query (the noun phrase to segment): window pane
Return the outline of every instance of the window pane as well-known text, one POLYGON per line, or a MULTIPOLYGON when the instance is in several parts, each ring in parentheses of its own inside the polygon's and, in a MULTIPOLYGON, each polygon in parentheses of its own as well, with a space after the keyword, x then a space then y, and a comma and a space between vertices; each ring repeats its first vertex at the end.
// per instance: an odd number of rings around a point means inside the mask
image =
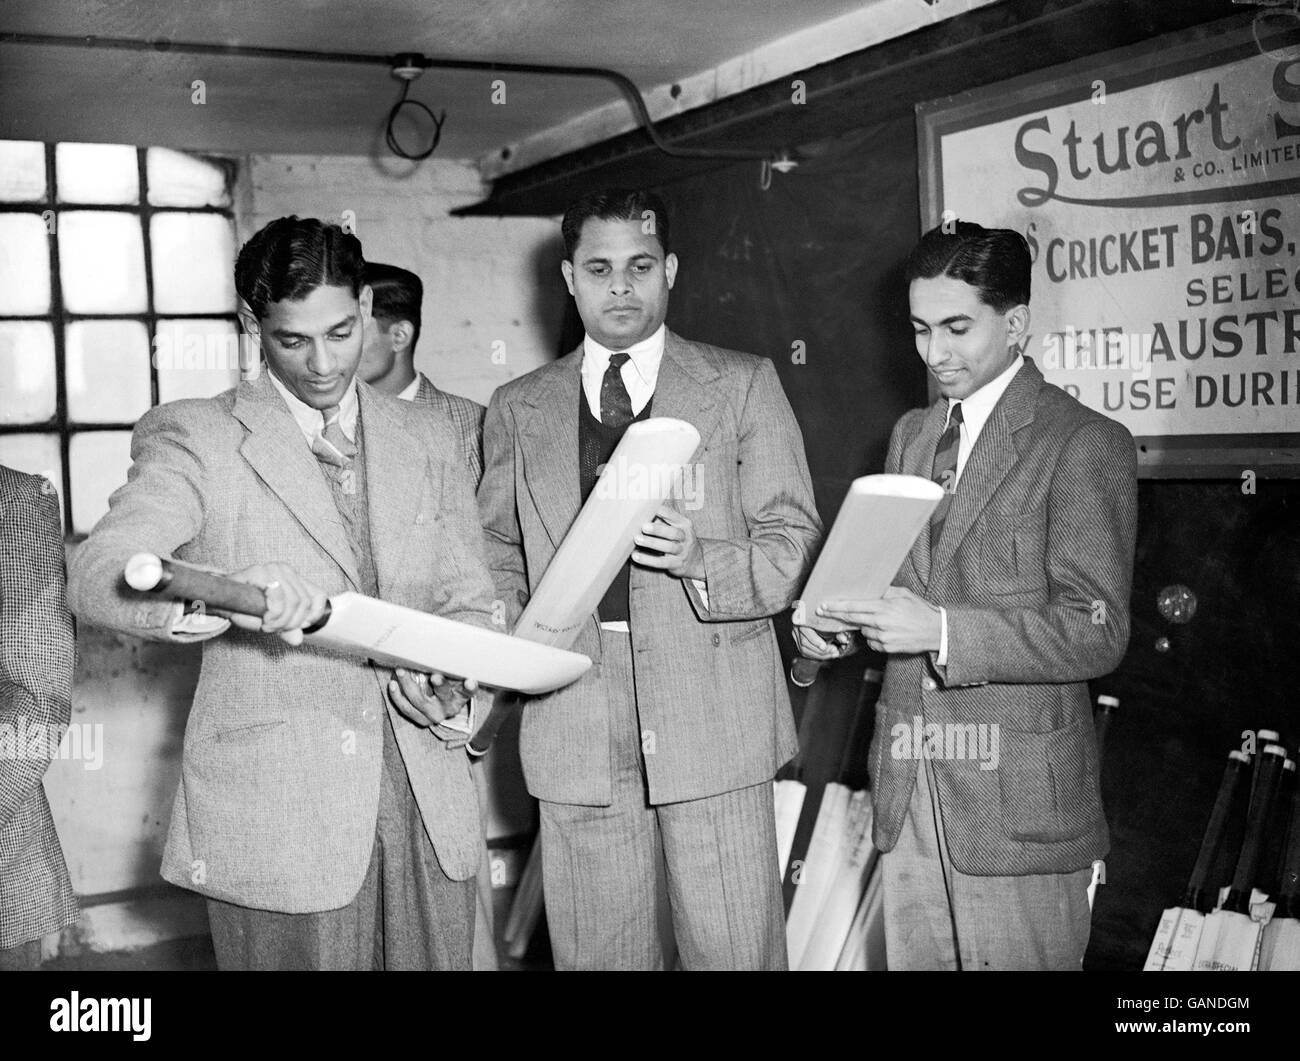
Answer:
POLYGON ((52 328, 50 324, 43 322, 8 321, 0 323, 0 424, 41 423, 53 418, 56 409, 55 360, 52 328))
POLYGON ((239 337, 234 322, 219 320, 159 320, 155 344, 160 402, 195 397, 211 397, 237 384, 240 378, 238 357, 239 337))
POLYGON ((56 176, 59 201, 69 203, 135 204, 139 202, 139 186, 137 153, 135 147, 118 145, 61 143, 55 149, 56 176))
POLYGON ((0 463, 25 473, 43 476, 51 482, 61 497, 62 493, 62 462, 58 435, 50 434, 23 434, 0 435, 0 463))
POLYGON ((214 214, 167 213, 153 216, 151 223, 155 310, 161 313, 232 313, 235 308, 233 269, 235 254, 233 226, 229 218, 214 214))
POLYGON ((146 311, 147 306, 142 237, 139 217, 132 214, 82 211, 60 213, 58 220, 60 267, 65 308, 72 313, 125 313, 146 311))
POLYGON ((46 196, 45 145, 39 142, 0 140, 0 200, 12 202, 27 202, 44 200, 46 196))
POLYGON ((48 313, 50 308, 50 263, 47 228, 44 219, 38 214, 15 213, 0 215, 0 315, 31 315, 48 313))
POLYGON ((108 499, 111 493, 126 482, 130 461, 131 431, 97 431, 77 433, 71 436, 69 446, 69 462, 72 497, 72 522, 74 533, 88 533, 108 508, 108 499))
POLYGON ((148 329, 142 322, 122 320, 73 322, 66 329, 66 382, 69 417, 76 422, 134 422, 149 408, 151 400, 148 329))
POLYGON ((158 206, 205 206, 226 207, 232 204, 225 170, 218 164, 177 151, 163 148, 149 148, 146 156, 148 199, 151 204, 158 206))

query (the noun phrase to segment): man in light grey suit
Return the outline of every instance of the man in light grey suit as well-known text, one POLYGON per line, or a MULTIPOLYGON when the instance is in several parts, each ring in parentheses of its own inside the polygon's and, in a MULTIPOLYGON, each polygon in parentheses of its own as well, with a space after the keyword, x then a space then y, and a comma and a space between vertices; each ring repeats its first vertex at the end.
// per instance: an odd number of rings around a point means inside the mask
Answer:
MULTIPOLYGON (((932 477, 948 491, 883 600, 829 602, 824 613, 854 624, 871 647, 889 655, 871 756, 875 844, 882 852, 888 962, 891 969, 1079 969, 1091 930, 1087 886, 1108 845, 1087 682, 1116 668, 1127 645, 1136 520, 1135 448, 1128 430, 1045 382, 1039 369, 1019 352, 1029 335, 1030 255, 1020 233, 960 222, 928 232, 908 260, 909 297, 916 345, 943 397, 934 406, 904 414, 894 429, 884 471, 932 477)), ((795 628, 802 653, 825 659, 841 651, 811 630, 795 628)))
POLYGON ((476 625, 490 626, 491 589, 473 495, 449 423, 354 380, 370 300, 359 241, 336 226, 297 217, 274 220, 244 245, 235 268, 242 324, 260 344, 269 371, 213 399, 176 402, 149 411, 135 428, 129 479, 71 563, 70 595, 76 615, 101 625, 150 639, 203 640, 203 664, 184 740, 182 774, 161 869, 165 879, 206 895, 215 948, 221 968, 469 968, 481 834, 461 724, 467 690, 436 676, 414 676, 301 645, 301 628, 319 615, 328 596, 350 589, 476 625), (228 631, 226 622, 135 594, 122 584, 123 565, 138 550, 218 569, 266 589, 267 612, 228 631))
POLYGON ((668 250, 668 217, 652 194, 612 190, 583 198, 565 214, 563 273, 586 329, 585 341, 570 354, 496 390, 484 422, 485 472, 479 494, 491 566, 512 621, 534 589, 629 422, 656 415, 693 423, 702 438, 685 481, 694 485, 642 529, 632 555, 574 645, 597 663, 576 685, 526 704, 522 721, 521 752, 528 789, 539 798, 546 910, 557 968, 659 968, 664 963, 656 927, 656 856, 662 850, 675 939, 685 968, 784 968, 786 960, 771 781, 797 748, 792 716, 771 617, 794 600, 820 536, 801 436, 771 361, 681 339, 663 326, 678 261, 668 250))

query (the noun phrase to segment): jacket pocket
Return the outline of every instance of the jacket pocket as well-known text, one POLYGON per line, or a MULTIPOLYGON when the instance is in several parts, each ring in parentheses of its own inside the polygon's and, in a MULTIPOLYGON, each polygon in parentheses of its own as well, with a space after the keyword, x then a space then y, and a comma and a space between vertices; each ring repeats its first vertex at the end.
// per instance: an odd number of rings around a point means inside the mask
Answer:
POLYGON ((736 624, 739 629, 730 636, 730 643, 734 645, 741 644, 755 639, 767 632, 770 626, 769 620, 765 619, 745 624, 736 624))
POLYGON ((1096 815, 1087 780, 1081 720, 1044 734, 1000 728, 999 777, 1003 830, 1009 838, 1039 842, 1062 842, 1078 837, 1092 825, 1096 815))

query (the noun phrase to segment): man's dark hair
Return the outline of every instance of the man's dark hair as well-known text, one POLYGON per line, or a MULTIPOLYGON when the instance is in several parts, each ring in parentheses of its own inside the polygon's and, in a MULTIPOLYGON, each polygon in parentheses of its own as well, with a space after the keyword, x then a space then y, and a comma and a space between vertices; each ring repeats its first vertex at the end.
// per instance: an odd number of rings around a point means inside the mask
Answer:
POLYGON ((927 232, 906 259, 905 272, 907 282, 944 276, 966 283, 978 290, 981 301, 1001 313, 1018 304, 1029 304, 1032 263, 1027 241, 1020 233, 1007 229, 987 229, 977 223, 957 221, 948 224, 949 232, 941 224, 927 232))
POLYGON ((645 231, 656 236, 666 257, 669 251, 669 221, 666 206, 655 193, 641 189, 608 188, 585 195, 570 205, 563 218, 561 227, 566 259, 572 261, 585 222, 590 219, 641 222, 645 231))
POLYGON ((415 329, 410 346, 413 351, 420 333, 422 320, 421 312, 423 293, 423 286, 419 276, 408 270, 385 263, 366 262, 364 280, 373 290, 372 314, 386 330, 399 320, 409 321, 415 329))
POLYGON ((239 252, 235 267, 235 284, 239 296, 247 302, 256 317, 261 319, 271 303, 304 298, 320 286, 348 287, 355 296, 360 294, 365 266, 360 241, 338 225, 311 218, 288 216, 271 221, 248 240, 239 252))

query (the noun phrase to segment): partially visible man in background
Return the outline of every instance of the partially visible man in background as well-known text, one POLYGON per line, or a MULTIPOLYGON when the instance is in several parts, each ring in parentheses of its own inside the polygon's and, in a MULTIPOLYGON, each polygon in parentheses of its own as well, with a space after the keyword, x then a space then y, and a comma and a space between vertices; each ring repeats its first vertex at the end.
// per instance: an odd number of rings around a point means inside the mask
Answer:
POLYGON ((473 482, 476 487, 483 473, 482 450, 482 430, 485 408, 469 399, 441 390, 414 367, 414 354, 421 330, 423 286, 419 277, 408 270, 387 264, 366 262, 365 281, 373 291, 372 317, 365 327, 362 357, 358 370, 359 377, 381 392, 435 407, 445 413, 455 426, 473 482))
MULTIPOLYGON (((414 367, 414 352, 422 324, 423 285, 418 275, 408 270, 384 263, 366 262, 365 280, 373 292, 372 315, 364 327, 363 350, 357 374, 378 391, 434 408, 447 417, 453 425, 473 485, 476 489, 482 476, 482 430, 485 408, 469 399, 440 390, 414 367)), ((475 971, 495 971, 498 967, 493 928, 491 872, 489 862, 485 856, 478 875, 478 894, 473 961, 475 971)), ((485 763, 476 760, 472 770, 481 807, 489 805, 485 763)))
POLYGON ((69 721, 75 651, 74 626, 66 602, 64 552, 58 497, 49 481, 0 465, 0 971, 35 969, 40 965, 40 936, 77 922, 78 909, 42 781, 51 754, 69 721))

